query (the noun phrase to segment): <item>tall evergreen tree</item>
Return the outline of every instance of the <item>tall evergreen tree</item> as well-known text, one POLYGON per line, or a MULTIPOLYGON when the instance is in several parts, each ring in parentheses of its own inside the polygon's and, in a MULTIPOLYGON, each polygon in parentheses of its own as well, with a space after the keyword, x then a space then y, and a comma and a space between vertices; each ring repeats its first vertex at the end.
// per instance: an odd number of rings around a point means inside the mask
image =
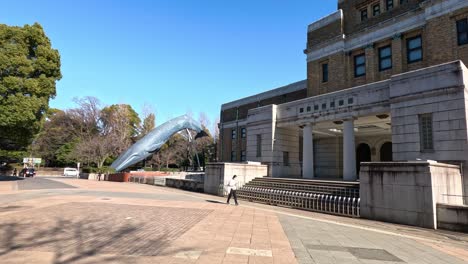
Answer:
POLYGON ((30 144, 40 129, 44 115, 48 108, 49 100, 56 95, 56 81, 61 79, 60 62, 59 52, 51 47, 50 41, 39 24, 35 23, 31 26, 27 25, 23 27, 9 26, 0 24, 0 149, 14 150, 23 149, 30 144))

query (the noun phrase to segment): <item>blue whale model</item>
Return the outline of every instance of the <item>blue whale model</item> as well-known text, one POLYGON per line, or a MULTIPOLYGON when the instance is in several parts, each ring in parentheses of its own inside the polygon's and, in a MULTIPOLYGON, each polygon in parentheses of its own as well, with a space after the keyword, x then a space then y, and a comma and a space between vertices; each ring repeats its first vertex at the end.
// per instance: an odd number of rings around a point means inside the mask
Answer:
POLYGON ((172 135, 182 130, 187 129, 193 130, 198 133, 196 138, 204 135, 204 133, 201 124, 190 117, 185 115, 172 119, 157 127, 150 132, 123 153, 112 163, 111 167, 117 171, 121 171, 145 159, 161 148, 164 143, 169 140, 172 135))

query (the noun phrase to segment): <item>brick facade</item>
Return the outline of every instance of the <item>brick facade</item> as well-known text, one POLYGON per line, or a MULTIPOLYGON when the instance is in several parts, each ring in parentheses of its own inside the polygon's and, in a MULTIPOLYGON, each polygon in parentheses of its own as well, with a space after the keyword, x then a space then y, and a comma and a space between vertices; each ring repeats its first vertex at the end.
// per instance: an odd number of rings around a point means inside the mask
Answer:
POLYGON ((408 0, 404 3, 400 4, 401 1, 397 0, 393 0, 393 8, 389 10, 386 9, 386 0, 343 0, 338 2, 338 9, 343 10, 344 16, 344 34, 349 35, 366 29, 376 25, 386 20, 392 19, 409 11, 416 10, 419 8, 419 4, 426 0, 408 0), (380 4, 380 14, 376 16, 373 16, 372 7, 377 4, 380 4), (368 19, 364 21, 361 21, 360 11, 366 8, 368 15, 368 19))
POLYGON ((307 45, 308 43, 308 48, 311 48, 316 45, 335 37, 343 34, 343 27, 342 20, 336 20, 336 21, 323 27, 317 29, 309 32, 308 34, 308 38, 307 45))
POLYGON ((426 14, 426 10, 443 1, 439 0, 412 1, 399 5, 400 1, 394 0, 394 7, 389 11, 385 10, 385 1, 343 0, 337 5, 343 12, 342 21, 337 20, 331 23, 324 25, 323 29, 333 28, 338 24, 343 25, 343 37, 337 39, 336 34, 332 34, 328 39, 316 36, 322 29, 318 29, 308 32, 308 40, 306 54, 312 53, 343 40, 345 48, 340 51, 317 58, 316 56, 309 60, 307 66, 308 88, 308 96, 314 96, 387 79, 392 75, 398 74, 431 66, 459 59, 468 65, 468 45, 458 45, 457 36, 456 21, 468 17, 468 7, 455 10, 443 15, 426 19, 425 23, 407 30, 396 30, 393 35, 379 39, 373 39, 379 30, 385 29, 408 20, 416 16, 422 16, 426 14), (407 58, 407 40, 420 35, 422 39, 422 60, 418 62, 408 63, 407 58), (379 70, 379 48, 389 45, 391 46, 392 54, 392 68, 383 71, 379 70), (354 56, 365 53, 366 63, 366 75, 359 77, 354 77, 354 56), (329 78, 328 82, 323 82, 321 68, 323 63, 328 63, 329 78), (368 7, 369 18, 365 21, 360 21, 359 10, 368 7), (371 8, 374 3, 380 3, 380 15, 373 17, 371 8), (354 42, 362 45, 350 45, 354 42), (373 41, 365 41, 370 38, 373 41), (351 48, 347 47, 348 43, 351 48))
MULTIPOLYGON (((245 150, 246 160, 257 160, 268 163, 268 157, 259 158, 254 155, 257 147, 256 138, 241 138, 242 129, 247 128, 249 136, 256 126, 263 133, 264 128, 255 122, 248 123, 253 112, 260 107, 271 105, 280 105, 306 98, 330 93, 369 84, 378 88, 380 84, 375 82, 389 80, 392 76, 460 59, 468 65, 468 44, 458 45, 457 21, 468 18, 468 1, 458 0, 393 0, 393 8, 388 11, 386 7, 386 0, 338 0, 338 11, 309 25, 307 35, 307 44, 304 52, 307 56, 307 77, 301 89, 288 90, 293 84, 222 105, 220 129, 221 140, 218 161, 241 161, 245 150), (412 62, 408 62, 408 44, 421 35, 422 59, 412 62), (361 55, 365 58, 365 75, 355 76, 355 58, 361 55), (380 52, 385 49, 387 53, 390 48, 391 67, 381 67, 380 52), (380 14, 373 16, 372 5, 380 4, 380 14), (367 9, 368 19, 361 22, 360 10, 367 9), (232 130, 236 131, 236 138, 232 139, 232 130), (252 150, 247 152, 248 147, 252 150)), ((288 153, 292 163, 300 164, 302 159, 302 137, 294 136, 295 143, 298 139, 298 152, 290 150, 281 150, 288 153)), ((324 158, 326 154, 316 153, 323 158, 317 160, 317 169, 324 169, 326 175, 330 170, 326 169, 330 160, 324 158)), ((294 114, 306 115, 313 107, 305 107, 300 106, 294 114)), ((335 172, 329 174, 340 175, 341 167, 336 165, 335 172)), ((271 144, 263 145, 262 151, 266 151, 271 144)), ((281 113, 295 110, 282 108, 281 113)), ((327 154, 329 144, 325 144, 324 150, 327 154)), ((261 141, 268 141, 267 134, 261 141)), ((281 129, 275 128, 278 132, 272 132, 281 134, 281 129)), ((338 106, 337 98, 332 98, 338 106)), ((388 142, 391 135, 386 135, 388 142)), ((289 174, 298 175, 297 171, 289 174)), ((316 145, 320 151, 320 144, 316 145)))

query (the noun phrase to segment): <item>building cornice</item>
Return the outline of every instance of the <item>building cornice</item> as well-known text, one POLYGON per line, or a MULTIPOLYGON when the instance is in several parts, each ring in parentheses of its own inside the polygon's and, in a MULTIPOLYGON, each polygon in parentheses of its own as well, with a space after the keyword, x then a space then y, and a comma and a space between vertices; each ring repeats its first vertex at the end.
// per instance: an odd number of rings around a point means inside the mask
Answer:
POLYGON ((266 99, 277 96, 302 90, 307 88, 307 80, 303 80, 298 82, 297 82, 281 87, 261 93, 247 97, 241 99, 226 103, 221 106, 221 111, 237 107, 251 103, 259 102, 266 99))
MULTIPOLYGON (((321 44, 317 49, 310 50, 306 50, 307 58, 307 62, 314 61, 329 56, 338 52, 345 52, 360 48, 402 33, 422 27, 426 24, 428 20, 448 14, 462 8, 468 7, 468 0, 445 0, 437 3, 433 1, 424 2, 421 5, 424 11, 419 14, 410 16, 400 21, 396 22, 396 18, 389 19, 371 27, 366 29, 363 33, 347 36, 343 35, 342 39, 338 40, 334 39, 326 43, 321 44), (383 27, 382 25, 387 25, 383 27)), ((405 16, 413 11, 410 11, 402 15, 405 16)))
POLYGON ((308 32, 310 32, 316 30, 334 22, 338 20, 342 20, 343 18, 343 11, 340 9, 335 12, 314 22, 308 26, 308 32))

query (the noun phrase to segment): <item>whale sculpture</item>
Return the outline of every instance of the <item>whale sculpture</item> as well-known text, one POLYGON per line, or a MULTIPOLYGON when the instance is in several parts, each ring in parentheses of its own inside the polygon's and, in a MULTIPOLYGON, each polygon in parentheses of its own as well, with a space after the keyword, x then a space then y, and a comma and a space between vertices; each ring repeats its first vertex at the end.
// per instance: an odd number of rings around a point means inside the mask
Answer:
POLYGON ((182 130, 187 129, 193 130, 198 133, 196 138, 206 135, 203 130, 201 124, 190 117, 186 115, 184 115, 170 120, 152 130, 123 153, 112 163, 111 167, 117 171, 121 171, 145 159, 161 148, 164 143, 169 140, 172 135, 182 130))

